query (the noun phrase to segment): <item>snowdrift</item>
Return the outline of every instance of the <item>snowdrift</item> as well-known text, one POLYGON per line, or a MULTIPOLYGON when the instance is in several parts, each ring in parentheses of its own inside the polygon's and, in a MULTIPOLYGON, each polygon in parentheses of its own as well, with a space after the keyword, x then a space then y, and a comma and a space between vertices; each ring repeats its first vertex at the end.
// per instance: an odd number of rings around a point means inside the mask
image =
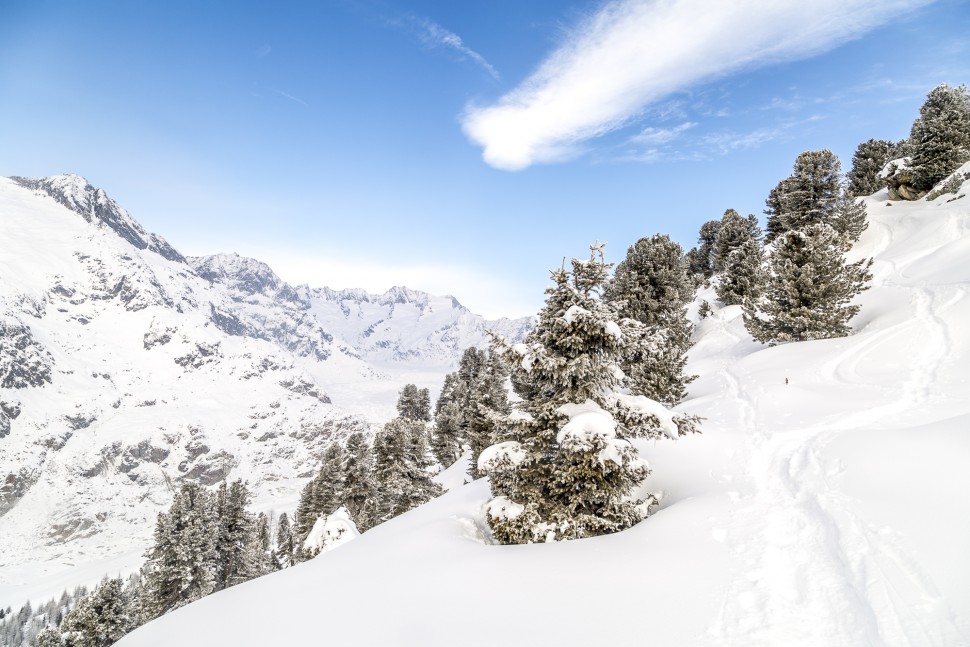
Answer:
POLYGON ((701 375, 681 409, 704 416, 703 436, 639 445, 654 470, 653 487, 667 492, 662 509, 640 525, 617 535, 554 545, 491 546, 481 516, 488 493, 484 480, 463 486, 310 562, 212 596, 140 628, 119 643, 125 647, 177 645, 350 644, 375 645, 872 645, 970 645, 970 509, 968 505, 970 445, 970 198, 890 203, 883 191, 868 199, 870 225, 852 256, 875 256, 873 287, 858 299, 862 306, 852 337, 767 348, 750 340, 736 307, 722 308, 700 323, 689 369, 701 375))

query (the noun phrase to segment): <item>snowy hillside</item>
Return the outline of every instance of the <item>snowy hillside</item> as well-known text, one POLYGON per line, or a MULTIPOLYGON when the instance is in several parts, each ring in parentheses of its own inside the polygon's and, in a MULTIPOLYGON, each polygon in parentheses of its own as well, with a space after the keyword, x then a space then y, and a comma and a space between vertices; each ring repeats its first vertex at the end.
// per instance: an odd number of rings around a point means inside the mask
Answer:
POLYGON ((481 508, 489 497, 486 482, 478 481, 393 520, 310 562, 213 595, 136 630, 120 643, 126 647, 171 645, 357 644, 376 645, 684 645, 809 646, 890 645, 953 646, 970 644, 970 509, 965 499, 970 485, 970 264, 970 198, 946 195, 932 202, 888 202, 885 190, 868 199, 870 225, 852 256, 875 256, 873 287, 859 298, 862 308, 852 337, 767 347, 750 340, 736 306, 721 309, 700 323, 688 370, 701 374, 680 409, 704 416, 703 435, 639 446, 654 470, 653 487, 667 493, 660 511, 637 527, 616 535, 557 544, 490 546, 481 508))
MULTIPOLYGON (((437 390, 445 372, 453 369, 464 345, 484 344, 487 322, 454 301, 400 288, 381 297, 345 295, 339 306, 364 311, 376 302, 392 304, 359 314, 346 326, 320 305, 326 292, 288 286, 261 262, 230 255, 186 259, 159 236, 148 233, 116 202, 75 174, 42 179, 0 178, 0 465, 0 607, 15 605, 139 565, 158 513, 170 503, 172 490, 183 478, 211 485, 227 475, 248 479, 261 506, 292 498, 318 463, 318 453, 329 442, 390 418, 399 387, 410 380, 437 390), (363 345, 357 327, 379 327, 380 344, 363 345)), ((526 330, 530 321, 498 322, 502 330, 526 330)))

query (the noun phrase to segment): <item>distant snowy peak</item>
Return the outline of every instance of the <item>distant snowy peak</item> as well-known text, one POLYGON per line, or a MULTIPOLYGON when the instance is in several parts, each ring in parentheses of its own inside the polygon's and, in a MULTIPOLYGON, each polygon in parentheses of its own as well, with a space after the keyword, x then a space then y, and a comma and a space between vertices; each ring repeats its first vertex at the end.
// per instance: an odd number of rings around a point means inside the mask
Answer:
POLYGON ((23 187, 45 193, 64 206, 82 216, 87 222, 111 228, 115 233, 138 249, 147 249, 156 253, 169 260, 183 262, 185 258, 162 237, 144 230, 141 225, 132 218, 128 212, 107 195, 103 189, 93 187, 84 177, 74 174, 64 174, 41 178, 11 177, 10 179, 23 187))
POLYGON ((215 255, 186 257, 186 261, 200 277, 214 283, 223 284, 238 295, 247 296, 263 295, 271 298, 294 302, 301 301, 296 291, 279 277, 267 264, 256 259, 241 256, 235 253, 224 253, 215 255))
POLYGON ((442 365, 455 362, 465 348, 472 346, 482 347, 488 344, 487 331, 492 331, 513 341, 520 341, 534 325, 534 318, 488 320, 471 312, 451 296, 437 296, 403 287, 394 287, 382 294, 371 294, 361 290, 335 290, 328 288, 313 289, 301 288, 303 297, 307 300, 311 314, 325 329, 333 331, 370 360, 442 365))

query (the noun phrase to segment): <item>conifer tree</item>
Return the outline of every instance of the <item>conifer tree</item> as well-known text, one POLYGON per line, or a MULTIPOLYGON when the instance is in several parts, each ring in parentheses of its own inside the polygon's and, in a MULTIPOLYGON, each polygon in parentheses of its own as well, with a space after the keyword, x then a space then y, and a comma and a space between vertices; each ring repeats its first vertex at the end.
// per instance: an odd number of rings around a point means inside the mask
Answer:
POLYGON ((81 599, 65 618, 62 627, 62 638, 67 647, 106 647, 120 640, 132 627, 130 620, 132 610, 126 607, 123 592, 123 584, 120 578, 103 580, 91 594, 81 599))
POLYGON ((328 515, 335 511, 342 503, 344 484, 344 449, 337 443, 331 443, 324 451, 320 468, 314 477, 303 489, 297 507, 294 531, 295 557, 300 558, 303 544, 317 519, 321 516, 328 515))
POLYGON ((421 421, 399 417, 385 424, 382 430, 375 435, 374 443, 375 475, 380 494, 380 507, 377 513, 381 522, 403 513, 441 494, 441 487, 433 481, 428 469, 431 465, 428 454, 426 425, 421 421))
POLYGON ((214 499, 210 493, 196 483, 186 481, 175 495, 170 511, 159 514, 154 535, 154 544, 147 554, 147 559, 143 568, 144 590, 141 599, 143 618, 147 621, 208 595, 215 589, 217 578, 215 543, 218 536, 218 527, 214 499))
POLYGON ((470 462, 468 472, 472 478, 480 478, 485 475, 478 469, 478 459, 482 451, 501 439, 503 432, 502 422, 509 413, 508 395, 504 385, 508 372, 501 357, 493 353, 489 353, 476 381, 468 388, 469 400, 465 413, 466 437, 470 452, 470 462))
POLYGON ((66 647, 60 630, 54 626, 48 626, 38 634, 33 643, 33 647, 66 647))
POLYGON ((228 485, 224 481, 221 485, 216 496, 218 521, 218 532, 216 541, 217 573, 216 591, 227 588, 261 575, 265 570, 263 559, 259 557, 262 545, 255 519, 247 509, 250 497, 247 486, 239 479, 228 485))
POLYGON ((532 397, 518 404, 520 411, 509 422, 514 439, 489 447, 480 457, 480 467, 488 473, 495 498, 486 507, 486 517, 495 537, 502 543, 525 543, 591 536, 622 530, 642 519, 650 502, 631 496, 650 471, 628 439, 635 436, 658 437, 665 433, 674 436, 696 430, 696 418, 672 418, 662 406, 642 396, 621 396, 622 376, 618 363, 632 352, 628 346, 644 339, 642 322, 629 318, 620 318, 615 305, 601 297, 608 282, 609 266, 603 261, 601 246, 593 246, 590 260, 573 260, 572 270, 553 270, 554 287, 547 289, 548 296, 531 342, 513 346, 496 339, 496 349, 527 370, 532 397))
POLYGON ((723 272, 727 266, 729 254, 749 241, 753 240, 760 243, 762 233, 756 216, 752 215, 743 218, 735 209, 727 209, 723 215, 713 249, 713 264, 715 272, 723 272))
POLYGON ((845 250, 851 249, 853 243, 857 242, 868 226, 867 212, 864 201, 850 196, 850 191, 846 188, 837 200, 835 212, 829 224, 839 233, 843 240, 845 250))
POLYGON ((691 343, 692 326, 686 316, 686 304, 693 299, 695 288, 688 274, 680 246, 665 235, 657 235, 650 238, 642 238, 629 248, 625 259, 617 266, 614 277, 606 292, 606 298, 619 308, 620 316, 634 319, 644 324, 643 335, 651 340, 649 353, 634 352, 624 360, 624 369, 630 379, 630 386, 633 392, 672 405, 686 397, 686 385, 695 378, 685 374, 686 355, 691 343))
POLYGON ((752 237, 730 252, 723 270, 718 279, 716 291, 719 300, 724 306, 737 305, 759 300, 763 293, 768 278, 764 266, 764 256, 760 243, 752 237))
POLYGON ((430 403, 430 396, 428 388, 419 389, 413 384, 407 384, 401 390, 397 404, 397 409, 400 417, 427 422, 431 420, 430 403))
POLYGON ((292 530, 287 512, 283 512, 280 516, 278 522, 276 538, 277 545, 276 550, 277 559, 282 568, 290 567, 294 561, 294 544, 292 530))
POLYGON ((698 238, 698 247, 692 249, 689 260, 690 264, 688 268, 692 273, 702 275, 706 280, 714 274, 714 247, 721 224, 721 220, 712 220, 706 222, 700 227, 698 238))
POLYGON ((359 531, 363 532, 377 524, 379 520, 376 503, 378 494, 374 470, 373 452, 364 434, 359 431, 349 436, 347 440, 343 470, 344 480, 341 502, 346 507, 359 531))
POLYGON ((435 408, 434 425, 430 443, 432 452, 437 460, 445 468, 449 467, 461 457, 463 449, 463 434, 461 428, 461 408, 459 403, 462 393, 457 373, 450 373, 445 376, 444 383, 435 408))
POLYGON ((937 183, 955 171, 962 164, 970 159, 970 96, 965 85, 954 87, 942 83, 930 92, 920 110, 920 117, 913 123, 910 138, 913 148, 911 168, 912 185, 919 193, 926 193, 937 183))
POLYGON ((878 175, 889 161, 893 159, 894 142, 886 140, 869 139, 865 142, 859 144, 853 156, 851 169, 847 175, 848 186, 847 191, 851 197, 862 197, 871 195, 885 186, 885 182, 878 175))
POLYGON ((783 199, 787 192, 789 185, 793 181, 791 177, 782 180, 770 191, 766 201, 766 207, 764 212, 767 217, 766 223, 765 242, 770 243, 787 229, 783 222, 783 217, 785 210, 783 199))
POLYGON ((851 332, 847 322, 858 312, 859 306, 849 304, 850 300, 865 289, 871 275, 868 270, 872 263, 871 259, 849 264, 844 258, 845 238, 826 224, 815 224, 800 230, 787 232, 777 241, 769 258, 771 275, 760 303, 746 305, 744 317, 745 326, 755 339, 773 345, 779 343, 845 336, 851 332))

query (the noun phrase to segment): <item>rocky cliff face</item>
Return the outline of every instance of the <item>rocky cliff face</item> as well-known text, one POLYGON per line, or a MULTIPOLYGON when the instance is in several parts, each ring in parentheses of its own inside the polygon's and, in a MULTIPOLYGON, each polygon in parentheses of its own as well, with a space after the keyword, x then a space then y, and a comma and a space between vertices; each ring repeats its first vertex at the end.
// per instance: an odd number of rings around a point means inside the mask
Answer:
POLYGON ((398 287, 383 295, 289 286, 262 262, 230 254, 185 258, 159 236, 146 232, 123 208, 77 175, 38 179, 0 178, 0 232, 5 250, 0 257, 0 537, 0 584, 57 554, 66 563, 78 564, 128 551, 136 555, 149 539, 157 512, 169 503, 172 490, 184 479, 212 485, 224 478, 246 478, 261 502, 293 495, 316 466, 322 447, 357 430, 368 430, 393 408, 394 393, 417 372, 434 381, 453 368, 464 347, 485 344, 484 328, 493 326, 514 337, 525 333, 530 320, 487 322, 452 300, 398 287))

